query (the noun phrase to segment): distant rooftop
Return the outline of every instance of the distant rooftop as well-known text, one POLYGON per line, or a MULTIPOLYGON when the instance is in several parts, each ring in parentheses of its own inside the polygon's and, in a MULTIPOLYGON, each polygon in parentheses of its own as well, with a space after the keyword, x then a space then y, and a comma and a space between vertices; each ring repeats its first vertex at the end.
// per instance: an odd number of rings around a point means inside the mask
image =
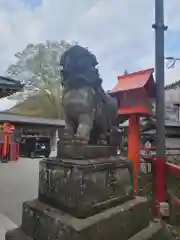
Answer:
POLYGON ((8 77, 0 76, 0 98, 3 98, 13 94, 17 92, 18 91, 19 91, 23 88, 23 84, 21 84, 21 82, 8 77))
POLYGON ((25 125, 41 125, 55 127, 61 128, 60 127, 64 128, 65 126, 65 122, 64 120, 48 118, 41 117, 29 116, 22 114, 17 114, 6 112, 0 112, 0 123, 7 122, 8 122, 25 125))

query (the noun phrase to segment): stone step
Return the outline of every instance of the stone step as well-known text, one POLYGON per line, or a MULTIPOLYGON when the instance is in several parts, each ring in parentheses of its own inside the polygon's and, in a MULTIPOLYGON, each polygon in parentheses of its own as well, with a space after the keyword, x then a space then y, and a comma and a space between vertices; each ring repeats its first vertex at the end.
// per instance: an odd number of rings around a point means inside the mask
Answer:
POLYGON ((151 222, 149 226, 138 233, 132 237, 127 240, 176 240, 176 239, 171 233, 167 227, 163 226, 162 225, 160 222, 151 222))
POLYGON ((21 229, 22 228, 16 228, 12 230, 10 230, 8 231, 5 236, 5 240, 33 240, 33 239, 26 235, 21 229))
MULTIPOLYGON (((169 240, 175 240, 177 239, 173 236, 171 234, 168 230, 169 229, 163 229, 160 223, 155 223, 153 222, 146 228, 132 237, 127 240, 131 240, 169 240)), ((22 228, 17 228, 12 230, 11 230, 6 233, 5 240, 33 240, 33 239, 27 236, 21 229, 22 228)))
POLYGON ((84 219, 80 219, 63 212, 57 209, 51 207, 37 200, 29 201, 24 203, 23 209, 22 226, 21 224, 22 231, 33 239, 40 240, 58 239, 65 240, 81 240, 85 239, 102 240, 107 240, 111 239, 116 240, 126 240, 130 237, 137 233, 148 226, 149 224, 150 215, 149 204, 146 198, 140 197, 136 197, 136 198, 118 206, 108 209, 102 212, 92 216, 84 219))

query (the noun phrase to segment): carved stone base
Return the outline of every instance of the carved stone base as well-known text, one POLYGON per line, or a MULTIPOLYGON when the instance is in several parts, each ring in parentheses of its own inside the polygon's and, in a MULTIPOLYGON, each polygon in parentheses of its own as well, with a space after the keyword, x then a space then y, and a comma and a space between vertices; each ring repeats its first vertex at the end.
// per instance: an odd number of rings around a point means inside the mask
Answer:
POLYGON ((113 157, 109 158, 82 160, 59 159, 55 158, 54 159, 44 160, 40 162, 39 183, 39 200, 52 206, 69 213, 77 217, 82 218, 92 215, 105 209, 122 203, 133 198, 132 175, 132 167, 131 162, 120 159, 120 157, 113 157))
MULTIPOLYGON (((24 203, 23 210, 22 225, 21 227, 22 231, 35 240, 81 240, 87 239, 92 240, 111 240, 109 239, 118 240, 126 240, 148 226, 149 224, 149 214, 148 201, 144 198, 138 197, 133 200, 127 202, 121 205, 111 208, 93 216, 83 219, 79 219, 53 208, 36 200, 24 203)), ((9 238, 10 234, 7 234, 6 240, 15 240, 19 238, 9 238)))
POLYGON ((111 156, 116 156, 117 154, 117 148, 113 146, 102 145, 91 145, 73 144, 63 144, 59 143, 57 157, 73 159, 80 159, 85 160, 83 159, 102 158, 107 158, 111 156))

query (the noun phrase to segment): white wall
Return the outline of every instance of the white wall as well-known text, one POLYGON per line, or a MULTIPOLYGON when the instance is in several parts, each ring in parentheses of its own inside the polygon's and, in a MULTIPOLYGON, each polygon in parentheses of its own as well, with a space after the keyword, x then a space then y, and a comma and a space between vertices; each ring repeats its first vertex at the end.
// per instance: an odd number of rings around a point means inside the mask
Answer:
POLYGON ((165 92, 165 102, 174 103, 180 103, 180 87, 179 87, 175 89, 167 90, 165 92))

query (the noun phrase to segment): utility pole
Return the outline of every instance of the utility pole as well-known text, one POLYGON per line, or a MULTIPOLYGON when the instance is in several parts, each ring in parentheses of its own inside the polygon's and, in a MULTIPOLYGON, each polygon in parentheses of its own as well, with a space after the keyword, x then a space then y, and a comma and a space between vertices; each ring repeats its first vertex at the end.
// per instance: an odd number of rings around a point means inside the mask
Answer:
POLYGON ((155 68, 156 90, 156 145, 156 153, 155 168, 156 174, 155 178, 156 196, 156 200, 158 211, 158 215, 161 210, 161 203, 165 202, 166 189, 165 188, 165 177, 166 179, 165 172, 165 106, 164 95, 165 91, 164 86, 164 80, 165 76, 164 71, 164 31, 168 28, 164 24, 164 0, 155 0, 155 24, 152 26, 155 30, 155 68))

